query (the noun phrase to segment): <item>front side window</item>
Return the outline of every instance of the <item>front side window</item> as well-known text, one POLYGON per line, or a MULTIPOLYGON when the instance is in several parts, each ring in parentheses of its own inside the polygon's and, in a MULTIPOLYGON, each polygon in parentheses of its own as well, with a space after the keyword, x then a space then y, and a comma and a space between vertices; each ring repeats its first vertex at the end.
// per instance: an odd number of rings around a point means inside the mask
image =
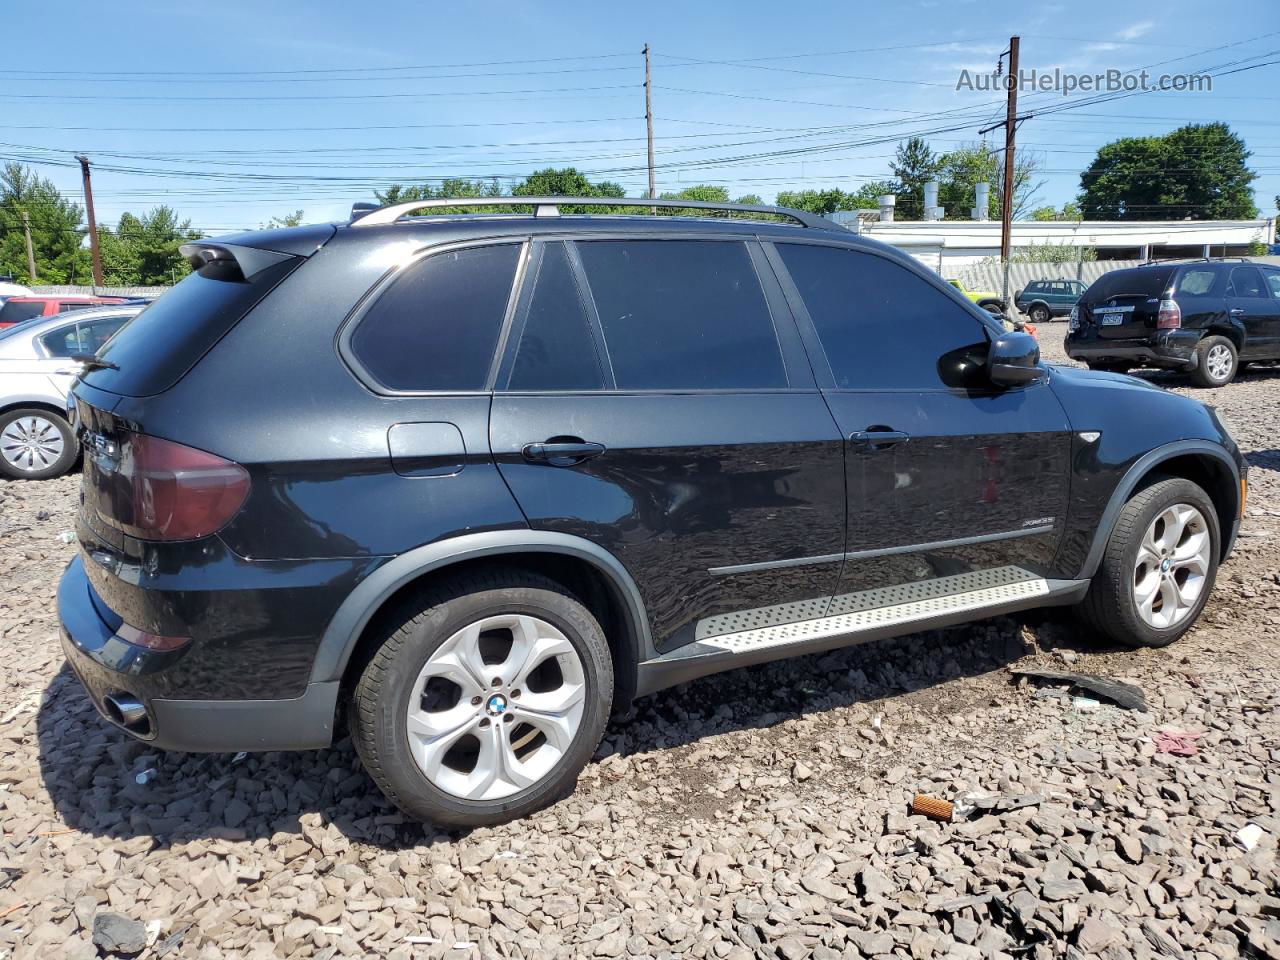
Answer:
POLYGON ((1280 271, 1268 269, 1263 272, 1273 298, 1280 299, 1280 271))
POLYGON ((776 246, 815 326, 838 387, 849 389, 926 389, 946 386, 942 362, 959 351, 984 349, 987 338, 983 326, 961 306, 914 272, 884 257, 840 247, 783 243, 776 246))
POLYGON ((521 245, 512 243, 460 249, 430 255, 406 267, 360 319, 348 342, 352 354, 378 384, 396 391, 471 391, 485 389, 512 287, 521 245))
POLYGON ((745 243, 738 241, 696 240, 590 240, 576 243, 603 332, 604 341, 618 390, 722 390, 784 388, 789 385, 772 317, 745 243))

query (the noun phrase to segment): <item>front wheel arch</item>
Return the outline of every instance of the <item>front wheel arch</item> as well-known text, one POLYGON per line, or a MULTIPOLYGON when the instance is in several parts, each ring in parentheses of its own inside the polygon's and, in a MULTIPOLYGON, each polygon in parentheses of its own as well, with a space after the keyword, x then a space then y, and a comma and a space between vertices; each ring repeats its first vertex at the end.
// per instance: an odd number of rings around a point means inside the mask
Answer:
POLYGON ((1230 552, 1240 505, 1240 473, 1225 449, 1209 441, 1187 440, 1166 445, 1149 452, 1132 465, 1114 489, 1095 531, 1091 546, 1077 579, 1088 580, 1096 573, 1121 510, 1131 497, 1142 489, 1170 476, 1190 480, 1205 490, 1214 504, 1221 533, 1220 561, 1225 561, 1230 552))

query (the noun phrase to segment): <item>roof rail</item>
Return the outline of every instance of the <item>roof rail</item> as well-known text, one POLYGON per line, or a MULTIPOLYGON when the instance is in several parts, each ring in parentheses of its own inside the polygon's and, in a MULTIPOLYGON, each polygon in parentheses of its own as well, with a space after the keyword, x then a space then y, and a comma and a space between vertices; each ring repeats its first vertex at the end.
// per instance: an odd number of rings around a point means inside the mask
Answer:
POLYGON ((710 210, 742 213, 765 214, 789 218, 808 228, 829 229, 839 228, 836 223, 818 215, 783 207, 697 201, 635 198, 589 197, 534 197, 508 196, 475 198, 465 197, 408 201, 379 208, 362 213, 360 204, 353 206, 351 226, 370 226, 392 224, 404 216, 415 211, 466 206, 487 206, 510 205, 533 206, 535 218, 560 216, 559 205, 593 205, 710 210))
POLYGON ((1222 256, 1220 257, 1186 257, 1154 258, 1143 261, 1141 265, 1149 265, 1159 263, 1182 262, 1217 262, 1226 261, 1253 262, 1251 258, 1244 256, 1222 256))

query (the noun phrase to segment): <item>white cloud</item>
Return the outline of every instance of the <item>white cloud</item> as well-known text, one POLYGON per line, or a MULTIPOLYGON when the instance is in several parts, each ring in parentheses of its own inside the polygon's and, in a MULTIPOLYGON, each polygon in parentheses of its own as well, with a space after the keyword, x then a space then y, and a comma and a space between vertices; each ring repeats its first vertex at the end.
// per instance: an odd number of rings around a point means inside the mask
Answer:
POLYGON ((1144 20, 1133 24, 1119 31, 1117 36, 1122 40, 1127 41, 1131 41, 1135 40, 1151 31, 1155 25, 1154 20, 1144 20))

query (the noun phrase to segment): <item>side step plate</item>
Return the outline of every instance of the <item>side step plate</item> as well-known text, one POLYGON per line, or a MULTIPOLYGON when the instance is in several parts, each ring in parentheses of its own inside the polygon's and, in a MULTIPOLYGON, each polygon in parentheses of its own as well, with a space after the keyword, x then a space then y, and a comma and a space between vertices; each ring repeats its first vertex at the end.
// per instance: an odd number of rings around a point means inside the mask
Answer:
POLYGON ((743 631, 705 639, 697 644, 702 647, 712 647, 732 653, 744 653, 751 650, 785 646, 834 635, 853 634, 868 630, 894 627, 932 619, 944 615, 978 611, 1013 601, 1029 599, 1049 595, 1049 585, 1045 579, 1037 578, 967 592, 935 597, 794 623, 743 631))

